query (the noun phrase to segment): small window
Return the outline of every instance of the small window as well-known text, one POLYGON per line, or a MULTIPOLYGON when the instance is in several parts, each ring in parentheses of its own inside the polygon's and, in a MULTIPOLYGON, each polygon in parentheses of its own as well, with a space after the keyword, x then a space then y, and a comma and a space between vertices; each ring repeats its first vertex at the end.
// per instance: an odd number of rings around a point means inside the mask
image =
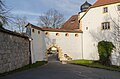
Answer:
POLYGON ((56 36, 59 36, 59 33, 56 33, 56 36))
POLYGON ((49 35, 48 31, 47 33, 46 31, 45 35, 49 35))
POLYGON ((107 13, 108 11, 108 7, 104 7, 103 9, 103 13, 107 13))
POLYGON ((38 34, 40 34, 40 31, 38 31, 38 34))
POLYGON ((32 30, 33 34, 35 31, 33 28, 32 30))
POLYGON ((120 10, 120 5, 117 6, 118 10, 119 12, 120 10))
POLYGON ((65 36, 69 36, 68 32, 67 34, 66 32, 65 36))
POLYGON ((88 30, 88 27, 86 27, 86 30, 88 30))
POLYGON ((110 29, 110 22, 105 22, 103 23, 102 24, 102 28, 103 30, 107 30, 110 29))
POLYGON ((78 34, 75 34, 75 37, 78 37, 78 34))

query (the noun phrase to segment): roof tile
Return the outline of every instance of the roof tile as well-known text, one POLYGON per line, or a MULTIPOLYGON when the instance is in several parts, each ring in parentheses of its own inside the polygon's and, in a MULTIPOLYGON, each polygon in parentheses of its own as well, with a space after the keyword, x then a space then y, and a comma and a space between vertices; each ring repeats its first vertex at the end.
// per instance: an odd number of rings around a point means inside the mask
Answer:
POLYGON ((62 28, 62 29, 71 30, 75 29, 79 29, 78 22, 78 15, 74 15, 70 17, 64 24, 62 28))
POLYGON ((109 4, 120 2, 120 0, 97 0, 93 5, 92 7, 96 7, 109 4))

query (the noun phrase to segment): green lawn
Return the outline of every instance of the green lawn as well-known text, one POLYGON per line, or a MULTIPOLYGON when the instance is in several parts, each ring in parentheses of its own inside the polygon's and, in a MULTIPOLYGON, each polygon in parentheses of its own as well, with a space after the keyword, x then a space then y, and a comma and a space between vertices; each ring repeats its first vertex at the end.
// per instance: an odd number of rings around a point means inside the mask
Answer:
POLYGON ((27 65, 23 67, 17 69, 9 72, 1 73, 0 76, 4 76, 10 74, 22 71, 34 68, 39 67, 47 63, 47 61, 37 61, 36 63, 27 65))
POLYGON ((99 63, 95 61, 89 60, 72 60, 74 61, 70 61, 69 63, 79 65, 83 65, 84 66, 98 68, 105 69, 115 71, 120 71, 120 65, 119 67, 117 66, 106 66, 99 63))

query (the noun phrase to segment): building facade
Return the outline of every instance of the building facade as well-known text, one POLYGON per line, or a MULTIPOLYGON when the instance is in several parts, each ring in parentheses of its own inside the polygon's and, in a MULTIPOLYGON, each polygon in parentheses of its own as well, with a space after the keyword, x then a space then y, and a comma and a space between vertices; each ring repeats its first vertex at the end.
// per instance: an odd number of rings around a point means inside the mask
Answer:
MULTIPOLYGON (((98 52, 97 47, 98 42, 102 40, 106 40, 114 42, 114 44, 116 44, 114 40, 115 40, 114 37, 115 39, 113 32, 115 32, 115 26, 119 26, 120 21, 119 17, 120 7, 120 0, 98 0, 92 5, 87 2, 87 1, 80 7, 81 11, 76 15, 74 15, 64 24, 62 28, 55 29, 51 28, 41 28, 33 25, 29 23, 26 27, 27 27, 27 32, 31 38, 31 49, 32 63, 33 63, 37 61, 48 60, 48 54, 52 48, 53 47, 57 49, 58 55, 59 60, 62 61, 71 59, 74 60, 80 59, 93 60, 99 60, 99 56, 98 52)), ((111 59, 113 65, 120 65, 120 56, 119 52, 113 52, 111 59)))

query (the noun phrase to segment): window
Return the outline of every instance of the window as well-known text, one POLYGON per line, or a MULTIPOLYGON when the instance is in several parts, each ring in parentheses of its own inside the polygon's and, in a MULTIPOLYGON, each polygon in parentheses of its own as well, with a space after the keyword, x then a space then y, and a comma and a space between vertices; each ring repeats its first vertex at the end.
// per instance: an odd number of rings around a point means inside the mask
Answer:
POLYGON ((108 11, 108 7, 104 7, 103 9, 103 13, 107 13, 108 11))
POLYGON ((47 33, 46 31, 45 35, 49 35, 48 31, 47 33))
POLYGON ((102 24, 102 28, 103 30, 107 30, 110 29, 110 22, 105 22, 103 23, 102 24))
POLYGON ((32 30, 33 34, 35 31, 33 28, 32 30))
POLYGON ((88 30, 88 27, 86 27, 86 30, 88 30))
POLYGON ((75 34, 75 37, 78 37, 78 34, 75 34))
POLYGON ((56 33, 56 36, 59 36, 59 33, 56 33))
POLYGON ((120 5, 117 6, 118 10, 119 12, 120 10, 120 5))
POLYGON ((69 36, 68 32, 67 34, 66 32, 65 36, 69 36))
POLYGON ((40 34, 40 31, 38 31, 38 34, 40 34))

